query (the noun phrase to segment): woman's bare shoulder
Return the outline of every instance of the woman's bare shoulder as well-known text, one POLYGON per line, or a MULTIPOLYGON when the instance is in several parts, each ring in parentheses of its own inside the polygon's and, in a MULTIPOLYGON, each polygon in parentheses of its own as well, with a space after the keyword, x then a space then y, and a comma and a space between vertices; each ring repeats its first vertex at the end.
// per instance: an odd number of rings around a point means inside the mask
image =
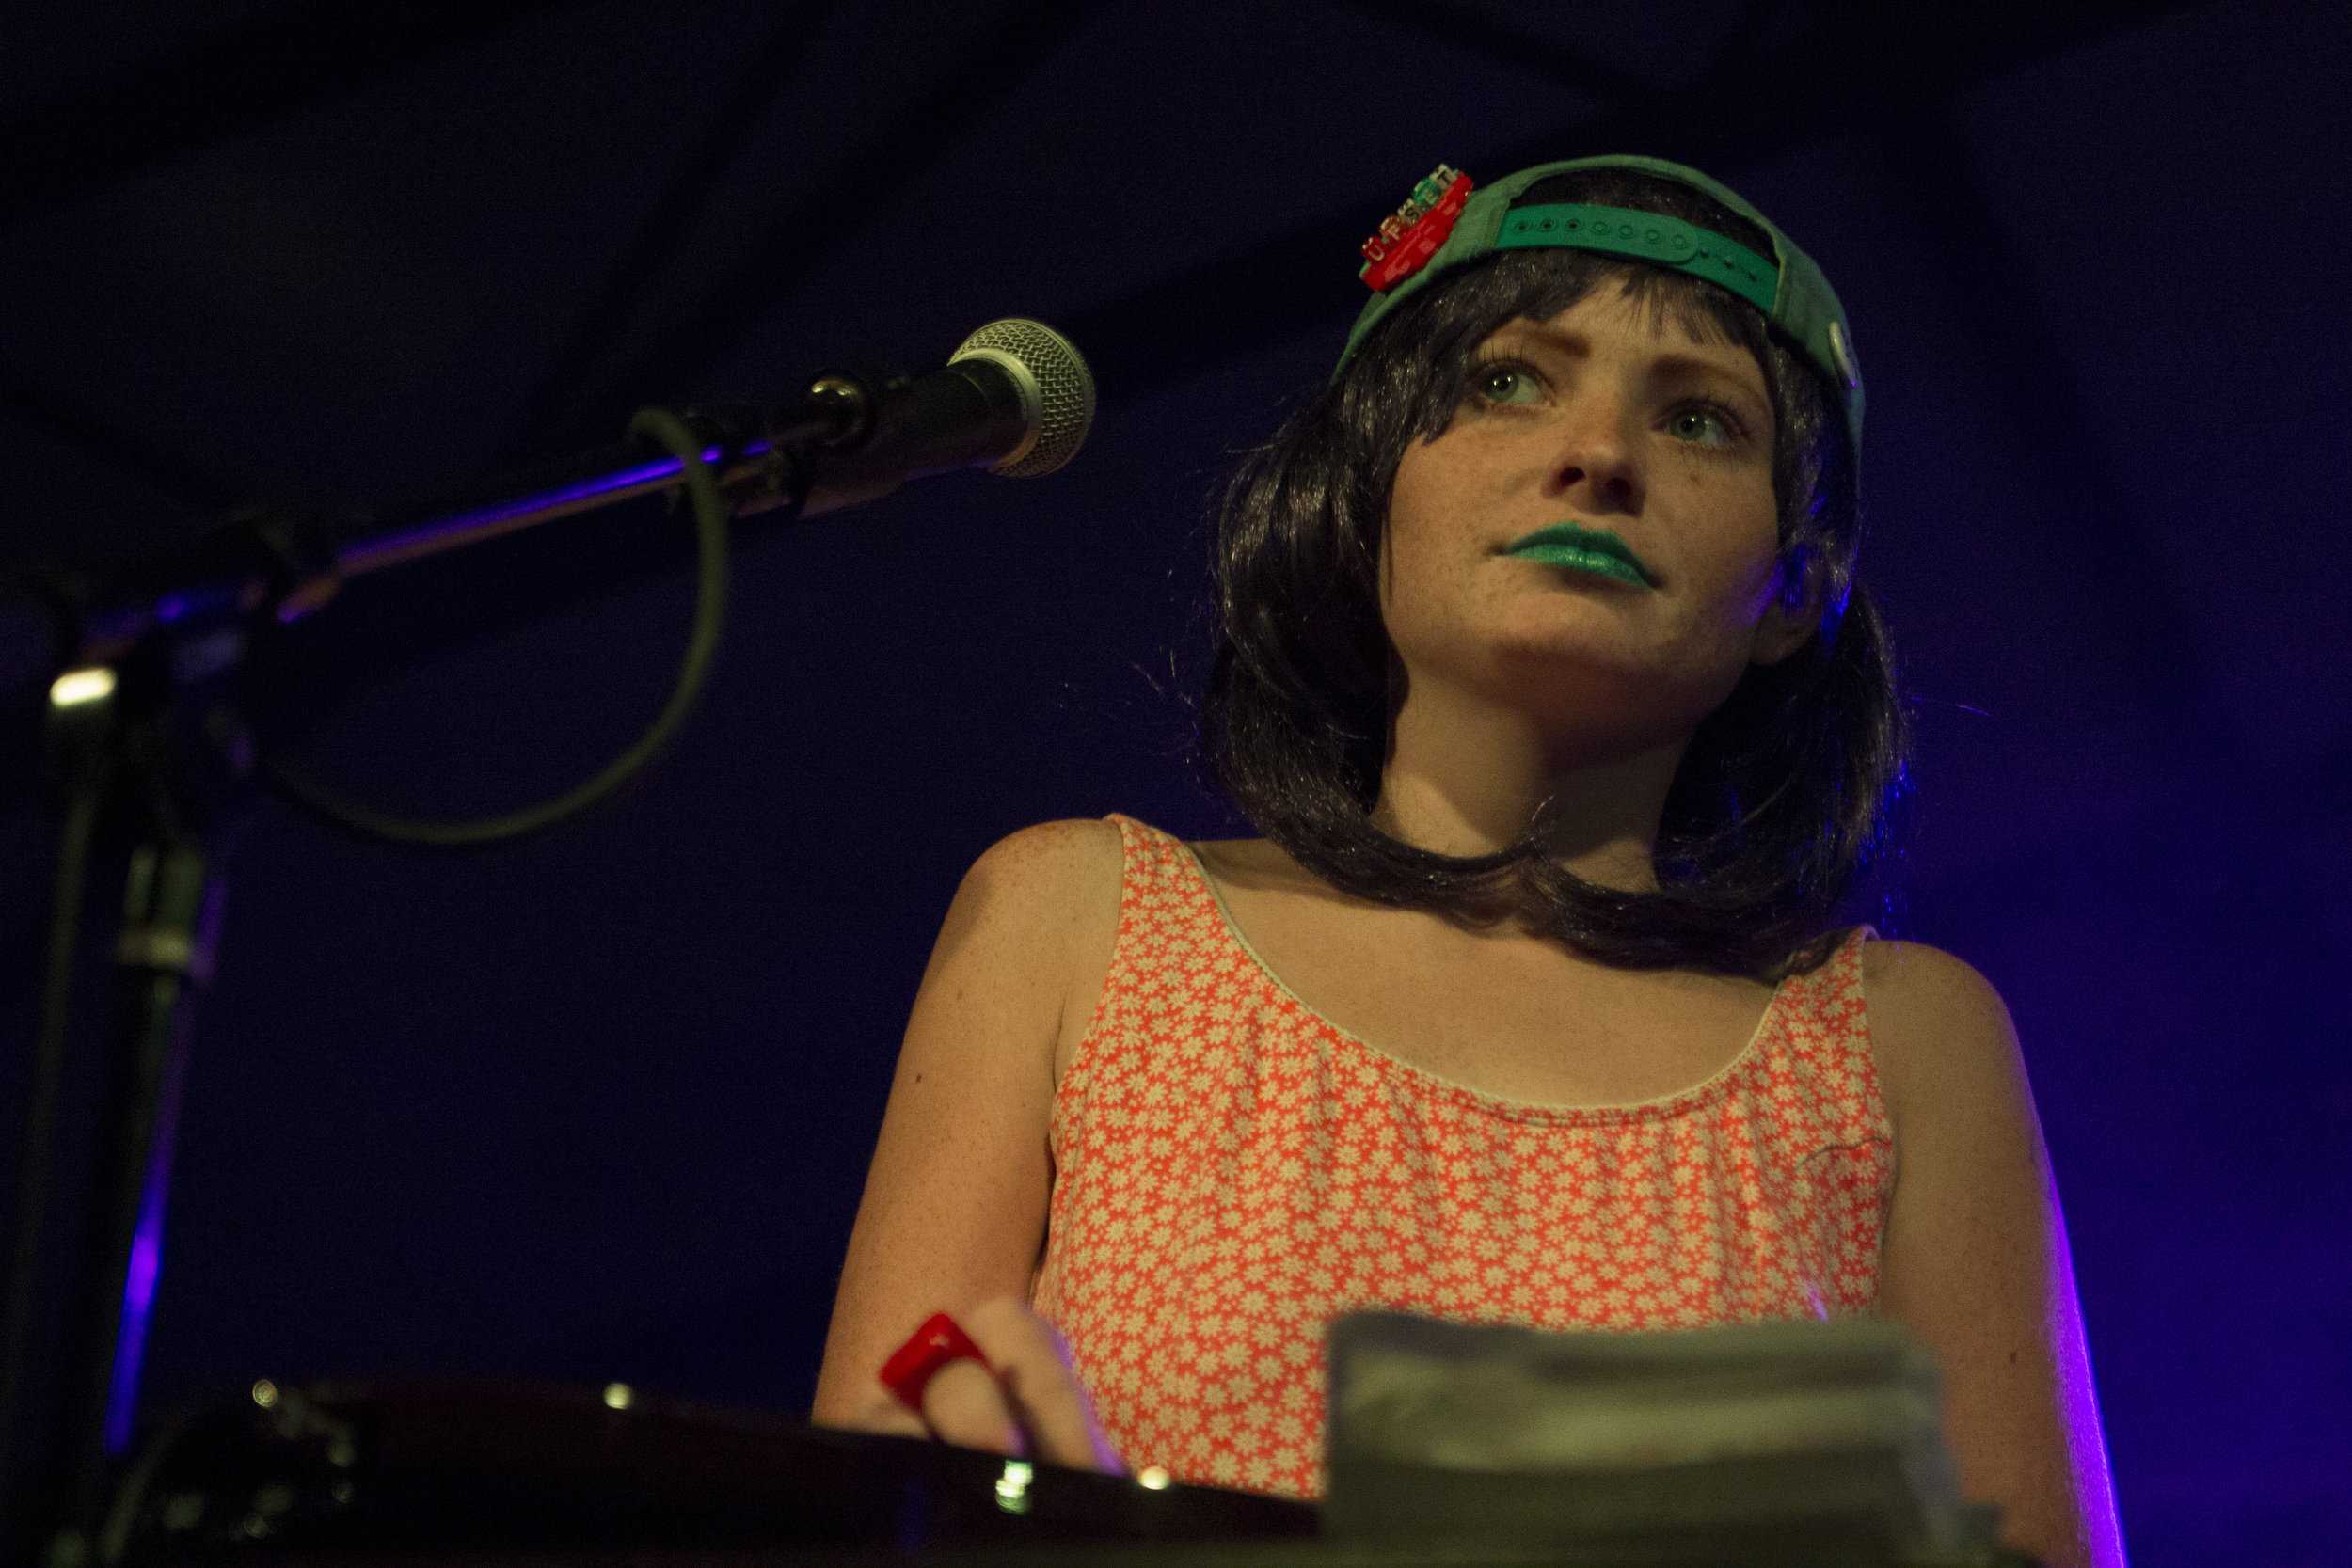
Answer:
POLYGON ((965 875, 955 902, 984 917, 1020 926, 1028 945, 1049 941, 1073 956, 1096 946, 1095 936, 1117 926, 1123 865, 1122 839, 1118 825, 1104 819, 1058 819, 1024 827, 995 841, 977 859, 965 875))
POLYGON ((1012 927, 1008 952, 1020 955, 1020 965, 1029 983, 1051 991, 1056 1017, 1050 1082, 1057 1085, 1073 1057, 1108 972, 1119 930, 1124 872, 1123 839, 1118 824, 1106 819, 1058 819, 1025 827, 996 841, 973 863, 956 901, 972 903, 1012 927))
POLYGON ((1117 825, 1106 818, 1053 819, 1018 829, 993 843, 976 862, 970 873, 1007 892, 1072 891, 1102 882, 1106 871, 1115 887, 1122 862, 1121 835, 1117 825))
POLYGON ((1888 1024, 1898 1025, 1898 1033, 1910 1034, 1922 1024, 1942 1028, 1962 1027, 1979 1029, 1996 1021, 2007 1027, 2007 1008, 1994 984, 1969 962, 1944 949, 1924 943, 1905 941, 1872 940, 1862 946, 1863 983, 1874 1032, 1888 1024))
POLYGON ((1899 941, 1871 941, 1862 950, 1863 985, 1872 1048, 1889 1109, 1899 1130, 1907 1119, 1937 1105, 1951 1107, 1955 1095, 1976 1100, 2015 1097, 2022 1086, 2023 1069, 2017 1033, 2007 1006, 1994 983, 1965 959, 1931 944, 1899 941))
POLYGON ((1032 985, 1051 982, 1038 958, 1082 938, 1090 924, 1116 923, 1122 853, 1118 828, 1107 821, 1049 821, 1018 830, 993 842, 966 870, 948 908, 932 960, 933 969, 948 956, 969 950, 1021 958, 1020 969, 1032 985))

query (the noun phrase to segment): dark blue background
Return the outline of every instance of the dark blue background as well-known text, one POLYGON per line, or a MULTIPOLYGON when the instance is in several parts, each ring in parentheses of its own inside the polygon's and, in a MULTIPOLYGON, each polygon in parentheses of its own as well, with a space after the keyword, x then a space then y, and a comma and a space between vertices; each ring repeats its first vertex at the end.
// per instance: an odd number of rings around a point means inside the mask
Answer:
MULTIPOLYGON (((314 7, 84 8, 14 21, 0 103, 14 166, 0 187, 0 446, 14 480, 0 539, 98 561, 155 549, 236 499, 383 499, 609 439, 640 403, 778 394, 797 373, 853 349, 930 365, 982 320, 1028 313, 1064 327, 1096 362, 1103 414, 1080 459, 1041 483, 953 476, 791 530, 740 529, 731 626, 709 689, 679 744, 609 808, 512 849, 447 857, 358 846, 267 801, 239 835, 221 972, 200 1012, 149 1386, 161 1402, 326 1371, 445 1371, 635 1383, 737 1403, 802 1409, 904 1011, 948 893, 981 847, 1025 822, 1123 810, 1195 836, 1234 826, 1185 771, 1208 500, 1227 460, 1327 370, 1359 301, 1354 244, 1437 161, 1490 176, 1541 157, 1640 150, 1696 161, 1772 212, 1837 281, 1870 382, 1865 571, 1897 634, 1922 736, 1905 840, 1863 912, 1982 967, 2017 1013, 2063 1192, 2126 1528, 2142 1565, 2352 1559, 2346 896, 2352 845, 2344 123, 2352 29, 2341 6, 2036 7, 2030 16, 1804 3, 1678 5, 675 6, 421 7, 358 24, 314 7)), ((635 736, 667 693, 691 611, 686 557, 635 578, 610 568, 665 520, 644 506, 418 572, 368 579, 299 632, 264 717, 290 755, 373 802, 447 813, 508 808, 574 783, 635 736)), ((46 876, 38 819, 18 802, 4 840, 10 1005, 23 1011, 46 876)))

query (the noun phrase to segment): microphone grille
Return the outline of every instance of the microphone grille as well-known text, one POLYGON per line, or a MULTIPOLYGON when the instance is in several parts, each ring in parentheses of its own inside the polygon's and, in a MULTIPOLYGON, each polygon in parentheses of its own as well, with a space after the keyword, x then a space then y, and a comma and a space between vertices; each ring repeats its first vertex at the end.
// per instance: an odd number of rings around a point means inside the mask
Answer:
POLYGON ((1024 318, 1006 318, 987 324, 971 334, 950 356, 950 363, 984 349, 1000 364, 1009 356, 1034 385, 1041 419, 1035 440, 1018 457, 989 471, 1006 477, 1030 477, 1047 474, 1063 467, 1077 452, 1091 426, 1097 402, 1092 375, 1083 356, 1070 341, 1045 324, 1024 318))

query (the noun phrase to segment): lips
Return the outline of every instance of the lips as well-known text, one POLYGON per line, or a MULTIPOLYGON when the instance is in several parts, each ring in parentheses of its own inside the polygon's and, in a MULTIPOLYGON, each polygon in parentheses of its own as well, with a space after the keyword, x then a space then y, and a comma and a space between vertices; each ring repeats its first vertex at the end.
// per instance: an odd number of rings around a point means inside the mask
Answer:
POLYGON ((1645 588, 1657 587, 1655 576, 1625 542, 1610 532, 1562 523, 1534 532, 1506 546, 1502 553, 1545 564, 1577 570, 1645 588))

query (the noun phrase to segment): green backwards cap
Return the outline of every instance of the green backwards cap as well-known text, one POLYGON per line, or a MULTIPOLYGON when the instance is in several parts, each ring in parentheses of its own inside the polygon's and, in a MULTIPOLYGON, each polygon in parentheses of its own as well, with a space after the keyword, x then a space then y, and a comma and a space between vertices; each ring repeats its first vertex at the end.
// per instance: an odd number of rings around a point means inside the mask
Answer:
MULTIPOLYGON (((1357 318, 1333 375, 1341 372, 1373 325, 1438 274, 1499 251, 1525 248, 1572 248, 1645 261, 1703 277, 1749 301, 1839 389, 1854 451, 1859 451, 1865 393, 1849 325, 1838 300, 1820 268, 1768 218, 1733 191, 1697 170, 1667 161, 1633 155, 1604 155, 1535 166, 1473 190, 1427 261, 1375 293, 1357 318), (1629 209, 1575 204, 1514 206, 1532 186, 1553 176, 1597 169, 1629 170, 1695 189, 1757 226, 1771 239, 1774 255, 1763 258, 1728 238, 1673 217, 1629 209)), ((1390 226, 1401 256, 1385 263, 1389 272, 1412 265, 1409 253, 1431 238, 1420 224, 1442 224, 1445 205, 1433 198, 1407 205, 1425 207, 1410 229, 1390 226)), ((1366 273, 1377 288, 1379 261, 1366 273)), ((1377 237, 1366 246, 1370 256, 1381 243, 1377 237)))

